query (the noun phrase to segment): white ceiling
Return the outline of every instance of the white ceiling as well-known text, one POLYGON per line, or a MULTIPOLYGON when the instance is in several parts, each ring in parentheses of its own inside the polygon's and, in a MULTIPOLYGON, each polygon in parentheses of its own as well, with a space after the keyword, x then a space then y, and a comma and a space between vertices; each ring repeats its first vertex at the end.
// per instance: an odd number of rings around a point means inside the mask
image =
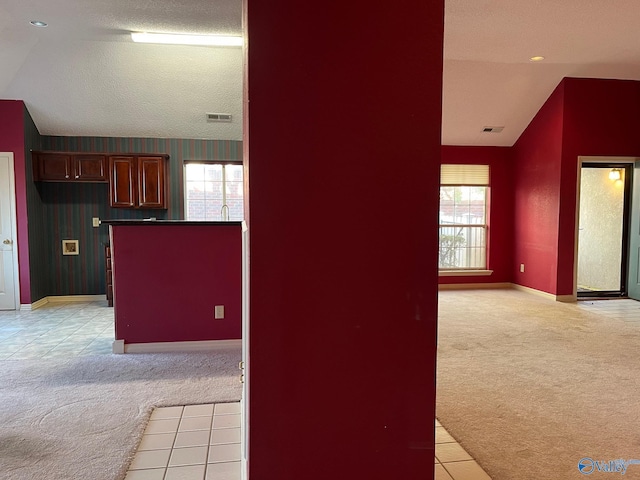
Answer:
MULTIPOLYGON (((241 140, 242 49, 132 44, 129 31, 192 33, 241 34, 241 0, 0 0, 0 99, 24 99, 42 135, 121 136, 241 140), (206 113, 232 113, 234 120, 231 124, 206 123, 206 113), (29 20, 43 20, 50 24, 45 28, 30 27, 29 20)), ((446 0, 442 142, 451 145, 512 145, 562 78, 566 76, 632 79, 640 80, 640 0, 446 0), (483 126, 505 126, 503 133, 482 133, 483 126), (544 62, 535 63, 528 61, 533 55, 545 55, 544 62)))

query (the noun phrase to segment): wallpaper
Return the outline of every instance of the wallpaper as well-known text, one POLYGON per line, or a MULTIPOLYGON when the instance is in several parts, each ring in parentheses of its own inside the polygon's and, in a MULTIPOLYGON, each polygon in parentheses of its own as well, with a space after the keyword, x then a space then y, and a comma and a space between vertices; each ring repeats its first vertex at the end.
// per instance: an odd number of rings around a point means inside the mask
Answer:
POLYGON ((28 220, 30 287, 32 302, 48 295, 48 288, 51 272, 48 251, 48 243, 44 228, 45 208, 36 185, 33 181, 31 155, 27 152, 41 148, 42 139, 27 109, 24 107, 24 133, 26 176, 27 212, 28 220))

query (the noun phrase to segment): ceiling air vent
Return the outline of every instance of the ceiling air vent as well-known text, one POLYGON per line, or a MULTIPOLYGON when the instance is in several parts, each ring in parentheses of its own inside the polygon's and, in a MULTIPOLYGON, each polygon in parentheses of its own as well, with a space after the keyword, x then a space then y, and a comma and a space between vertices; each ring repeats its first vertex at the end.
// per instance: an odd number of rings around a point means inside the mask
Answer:
POLYGON ((500 133, 503 131, 504 127, 505 126, 485 126, 482 131, 484 133, 500 133))
POLYGON ((231 122, 232 120, 232 115, 230 114, 216 113, 208 113, 206 114, 207 120, 207 122, 231 122))

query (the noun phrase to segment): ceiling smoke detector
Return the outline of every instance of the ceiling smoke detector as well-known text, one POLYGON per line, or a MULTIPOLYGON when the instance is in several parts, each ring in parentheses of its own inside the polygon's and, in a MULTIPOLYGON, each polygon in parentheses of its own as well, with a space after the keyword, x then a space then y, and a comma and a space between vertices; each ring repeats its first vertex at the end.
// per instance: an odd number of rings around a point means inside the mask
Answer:
POLYGON ((206 114, 207 122, 231 122, 232 120, 232 115, 230 114, 216 113, 208 113, 206 114))
POLYGON ((484 133, 500 133, 503 131, 504 127, 505 126, 485 126, 482 131, 484 133))

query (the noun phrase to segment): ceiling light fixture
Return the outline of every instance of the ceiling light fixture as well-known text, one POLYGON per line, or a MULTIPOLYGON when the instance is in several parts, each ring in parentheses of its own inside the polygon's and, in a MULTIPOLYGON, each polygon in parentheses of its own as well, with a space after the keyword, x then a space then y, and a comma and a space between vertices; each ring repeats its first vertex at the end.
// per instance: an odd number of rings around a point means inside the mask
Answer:
POLYGON ((544 60, 546 58, 543 56, 532 56, 534 57, 530 57, 530 61, 535 62, 539 62, 544 60))
POLYGON ((32 20, 34 21, 30 21, 30 23, 32 26, 41 27, 46 27, 49 25, 45 22, 37 20, 32 20))
POLYGON ((214 46, 243 46, 243 38, 239 36, 205 35, 161 34, 163 33, 141 33, 131 32, 133 42, 146 43, 174 44, 187 45, 214 46))

